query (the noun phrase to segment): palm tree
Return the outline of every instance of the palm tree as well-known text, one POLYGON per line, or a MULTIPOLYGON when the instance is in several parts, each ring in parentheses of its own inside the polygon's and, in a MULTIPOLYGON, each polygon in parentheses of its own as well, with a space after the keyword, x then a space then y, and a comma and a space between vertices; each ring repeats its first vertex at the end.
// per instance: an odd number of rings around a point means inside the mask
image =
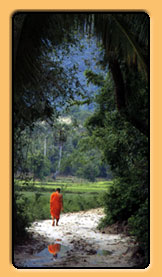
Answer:
POLYGON ((130 87, 128 88, 127 75, 124 79, 124 73, 123 64, 127 71, 132 71, 137 72, 138 77, 141 75, 143 79, 145 79, 146 86, 148 86, 149 70, 149 19, 147 14, 143 13, 122 13, 120 14, 112 13, 110 14, 99 14, 95 15, 94 20, 94 28, 96 32, 98 37, 102 40, 106 53, 105 57, 109 66, 114 82, 117 107, 120 113, 125 116, 127 120, 131 122, 139 131, 148 136, 148 126, 146 120, 138 119, 135 113, 130 112, 128 108, 129 101, 128 96, 132 93, 130 87))
POLYGON ((121 55, 127 63, 138 63, 139 68, 144 70, 147 76, 148 72, 148 51, 149 27, 149 23, 148 16, 144 13, 120 13, 122 14, 114 13, 109 14, 98 14, 94 16, 95 24, 95 28, 97 35, 102 37, 102 40, 106 50, 107 56, 113 58, 115 57, 120 59, 121 55))

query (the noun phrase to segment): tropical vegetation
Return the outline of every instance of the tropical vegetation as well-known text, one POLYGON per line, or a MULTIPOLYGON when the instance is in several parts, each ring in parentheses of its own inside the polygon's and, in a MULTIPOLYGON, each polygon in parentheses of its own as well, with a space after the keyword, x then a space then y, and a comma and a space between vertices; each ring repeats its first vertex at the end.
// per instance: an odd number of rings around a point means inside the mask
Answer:
MULTIPOLYGON (((16 13, 13 18, 14 36, 14 125, 14 167, 15 179, 24 180, 24 173, 29 178, 35 178, 35 180, 42 180, 48 176, 55 179, 60 173, 65 176, 72 175, 85 178, 92 181, 99 177, 110 178, 114 180, 104 197, 105 217, 102 226, 111 224, 117 221, 127 221, 131 234, 135 236, 139 244, 139 248, 143 258, 141 266, 146 267, 149 262, 149 17, 145 12, 97 13, 26 13, 16 13), (84 73, 87 80, 87 88, 83 87, 77 74, 78 70, 78 65, 74 63, 73 67, 64 66, 63 59, 69 55, 72 47, 79 47, 79 43, 85 35, 90 41, 97 39, 99 51, 96 56, 96 66, 103 70, 97 71, 89 66, 89 61, 87 61, 87 68, 84 73), (70 118, 70 124, 60 123, 59 118, 70 118), (88 93, 88 86, 93 85, 98 88, 88 93), (80 121, 79 113, 83 114, 83 110, 87 115, 80 121), (78 109, 75 114, 73 109, 78 109)), ((23 229, 23 224, 19 224, 24 215, 24 204, 16 200, 19 196, 15 190, 15 220, 17 228, 23 229)), ((84 45, 80 47, 84 52, 84 45)))

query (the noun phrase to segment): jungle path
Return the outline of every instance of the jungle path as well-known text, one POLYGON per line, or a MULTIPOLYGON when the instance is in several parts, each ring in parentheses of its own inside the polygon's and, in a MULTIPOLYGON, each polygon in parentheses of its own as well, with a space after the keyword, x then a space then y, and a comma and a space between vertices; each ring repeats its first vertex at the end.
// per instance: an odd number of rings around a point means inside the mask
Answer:
POLYGON ((45 220, 34 222, 28 231, 30 232, 37 242, 31 245, 27 244, 16 249, 14 257, 14 262, 18 267, 33 268, 108 268, 131 268, 137 265, 132 257, 135 247, 135 242, 133 238, 120 234, 109 234, 105 232, 103 233, 96 229, 100 220, 104 215, 103 209, 99 208, 86 211, 82 211, 75 213, 71 213, 61 214, 59 226, 52 227, 52 220, 45 220), (49 251, 49 245, 57 245, 59 244, 59 251, 56 258, 49 251))

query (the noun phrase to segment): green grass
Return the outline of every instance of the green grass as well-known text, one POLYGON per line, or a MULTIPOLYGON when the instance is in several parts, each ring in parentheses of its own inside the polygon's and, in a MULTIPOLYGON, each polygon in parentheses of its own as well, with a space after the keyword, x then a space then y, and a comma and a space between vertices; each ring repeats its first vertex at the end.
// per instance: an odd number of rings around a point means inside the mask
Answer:
POLYGON ((103 181, 95 182, 73 183, 67 182, 63 182, 63 180, 60 180, 60 182, 39 182, 39 181, 32 183, 34 182, 30 181, 27 183, 24 181, 19 181, 18 180, 17 185, 23 189, 35 191, 49 191, 49 192, 54 190, 58 187, 60 187, 63 191, 70 192, 77 192, 79 193, 90 192, 107 191, 108 187, 109 187, 112 185, 113 181, 103 181))
MULTIPOLYGON (((50 213, 50 197, 51 193, 47 192, 43 193, 27 191, 22 191, 21 193, 21 197, 18 201, 19 203, 24 201, 24 196, 26 200, 25 202, 24 202, 26 206, 25 212, 28 213, 31 221, 51 218, 50 213)), ((101 192, 96 194, 86 193, 82 194, 74 193, 68 193, 64 192, 63 195, 64 213, 71 212, 77 212, 81 210, 86 210, 99 207, 102 206, 102 201, 103 193, 101 192)))
POLYGON ((51 193, 59 186, 63 195, 64 207, 64 212, 76 212, 82 210, 86 210, 103 206, 103 196, 105 192, 109 189, 112 184, 112 181, 99 180, 98 182, 89 182, 81 180, 76 179, 72 180, 72 178, 66 179, 61 178, 55 182, 49 181, 51 182, 40 182, 38 181, 34 183, 31 181, 27 183, 24 181, 16 181, 15 189, 21 196, 18 201, 19 203, 22 202, 25 207, 25 211, 28 215, 31 221, 50 218, 50 208, 49 204, 50 198, 51 193))

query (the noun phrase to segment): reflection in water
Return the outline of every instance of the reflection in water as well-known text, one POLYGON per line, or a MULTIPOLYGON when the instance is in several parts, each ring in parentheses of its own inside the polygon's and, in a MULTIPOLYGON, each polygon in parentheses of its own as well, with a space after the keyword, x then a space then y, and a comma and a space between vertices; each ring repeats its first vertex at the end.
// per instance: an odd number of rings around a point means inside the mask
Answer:
MULTIPOLYGON (((47 245, 49 246, 45 248, 39 252, 34 254, 31 258, 26 258, 28 259, 24 261, 23 267, 37 268, 44 267, 44 268, 53 267, 51 268, 61 265, 60 262, 65 262, 65 265, 68 257, 69 259, 69 250, 71 250, 71 247, 59 243, 62 239, 56 239, 53 244, 47 245)), ((97 265, 100 260, 98 260, 99 256, 104 256, 113 255, 114 251, 111 251, 99 249, 97 250, 97 254, 95 250, 96 255, 93 256, 93 260, 91 260, 92 264, 97 265)), ((70 258, 73 259, 74 266, 75 268, 75 251, 71 256, 70 258)), ((92 254, 93 253, 87 253, 87 257, 92 254)))
POLYGON ((53 253, 53 257, 56 258, 57 258, 57 256, 58 254, 56 253, 60 252, 61 246, 59 243, 54 243, 56 244, 48 245, 48 250, 52 255, 53 253))
POLYGON ((66 246, 59 243, 59 242, 63 240, 60 239, 56 239, 52 245, 52 243, 45 248, 39 252, 34 254, 32 258, 28 259, 24 262, 24 267, 36 268, 45 267, 54 267, 60 262, 62 258, 66 258, 67 254, 68 249, 69 251, 69 246, 66 246))

